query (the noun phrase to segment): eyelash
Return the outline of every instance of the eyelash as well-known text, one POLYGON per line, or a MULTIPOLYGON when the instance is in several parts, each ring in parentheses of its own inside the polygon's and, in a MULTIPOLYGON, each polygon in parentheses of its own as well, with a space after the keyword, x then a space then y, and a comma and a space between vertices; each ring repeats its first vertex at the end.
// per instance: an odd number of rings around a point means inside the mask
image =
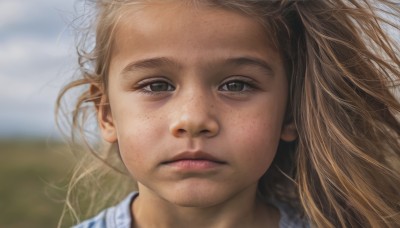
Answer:
POLYGON ((219 92, 220 91, 228 92, 231 93, 243 93, 251 91, 257 88, 255 84, 252 80, 246 79, 235 79, 224 82, 221 86, 218 87, 219 92), (237 83, 242 84, 243 88, 241 90, 237 91, 233 91, 227 90, 228 85, 233 83, 237 83), (226 87, 226 88, 224 91, 223 88, 226 87))
POLYGON ((139 90, 138 91, 147 95, 159 95, 160 93, 174 91, 175 89, 175 87, 171 85, 171 83, 165 80, 159 79, 155 79, 153 80, 145 80, 141 82, 140 81, 136 87, 135 85, 135 90, 139 90), (168 90, 158 91, 152 91, 151 88, 152 84, 153 85, 158 83, 161 84, 161 83, 167 86, 168 86, 168 90), (172 90, 169 89, 172 88, 172 90))

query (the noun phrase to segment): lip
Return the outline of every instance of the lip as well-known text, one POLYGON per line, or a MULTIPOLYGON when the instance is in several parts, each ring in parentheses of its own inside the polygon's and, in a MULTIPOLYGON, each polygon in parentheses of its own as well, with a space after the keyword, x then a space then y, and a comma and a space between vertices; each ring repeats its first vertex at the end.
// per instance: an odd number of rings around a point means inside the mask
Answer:
POLYGON ((182 170, 200 170, 216 168, 227 163, 220 159, 208 153, 201 151, 196 151, 194 152, 184 152, 176 155, 164 162, 162 162, 162 165, 165 165, 173 167, 182 170))
POLYGON ((186 160, 196 161, 197 160, 208 161, 217 163, 221 163, 221 164, 225 163, 225 162, 218 158, 208 153, 202 151, 198 151, 192 152, 188 151, 186 152, 180 153, 176 155, 164 162, 162 163, 165 164, 181 161, 186 160))

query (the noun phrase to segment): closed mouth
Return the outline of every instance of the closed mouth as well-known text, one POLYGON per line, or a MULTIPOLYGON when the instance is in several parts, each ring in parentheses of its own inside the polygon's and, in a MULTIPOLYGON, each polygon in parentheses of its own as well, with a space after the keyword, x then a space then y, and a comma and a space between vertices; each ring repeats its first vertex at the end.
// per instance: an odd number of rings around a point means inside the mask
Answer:
POLYGON ((220 164, 224 164, 227 163, 223 161, 210 154, 201 151, 198 151, 194 152, 184 152, 176 155, 166 161, 162 162, 162 164, 166 164, 183 161, 190 161, 194 162, 199 161, 197 162, 205 161, 212 162, 220 164))

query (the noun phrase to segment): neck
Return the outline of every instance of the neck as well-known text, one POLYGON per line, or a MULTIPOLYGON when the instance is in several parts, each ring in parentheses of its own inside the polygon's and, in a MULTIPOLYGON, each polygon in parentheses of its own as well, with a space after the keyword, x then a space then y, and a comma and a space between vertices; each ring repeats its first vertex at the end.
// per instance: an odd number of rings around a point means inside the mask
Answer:
POLYGON ((205 207, 185 207, 174 204, 162 198, 143 186, 139 186, 139 195, 132 204, 133 222, 133 227, 158 227, 162 228, 177 227, 208 227, 212 228, 217 227, 278 227, 279 221, 279 213, 277 209, 267 204, 259 199, 256 194, 256 187, 244 190, 231 198, 223 202, 205 207))

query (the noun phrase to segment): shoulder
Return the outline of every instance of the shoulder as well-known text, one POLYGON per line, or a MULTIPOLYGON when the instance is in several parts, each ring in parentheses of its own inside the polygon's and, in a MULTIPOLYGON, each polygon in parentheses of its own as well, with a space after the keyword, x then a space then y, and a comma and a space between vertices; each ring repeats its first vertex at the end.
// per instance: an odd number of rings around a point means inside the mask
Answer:
POLYGON ((279 228, 307 228, 311 227, 310 224, 306 218, 297 210, 288 204, 277 200, 270 200, 270 203, 276 207, 279 210, 280 214, 279 228))
MULTIPOLYGON (((106 209, 100 212, 99 214, 92 218, 84 221, 81 223, 72 228, 131 228, 131 217, 130 206, 132 202, 138 194, 137 192, 133 192, 117 205, 106 209)), ((275 200, 269 200, 271 204, 278 208, 280 213, 280 217, 279 228, 309 228, 310 226, 309 222, 296 210, 288 204, 275 200)))
POLYGON ((131 224, 131 218, 130 207, 131 203, 138 193, 137 192, 133 192, 117 205, 106 209, 100 212, 99 214, 92 218, 84 221, 77 225, 73 226, 73 228, 130 228, 131 224))

